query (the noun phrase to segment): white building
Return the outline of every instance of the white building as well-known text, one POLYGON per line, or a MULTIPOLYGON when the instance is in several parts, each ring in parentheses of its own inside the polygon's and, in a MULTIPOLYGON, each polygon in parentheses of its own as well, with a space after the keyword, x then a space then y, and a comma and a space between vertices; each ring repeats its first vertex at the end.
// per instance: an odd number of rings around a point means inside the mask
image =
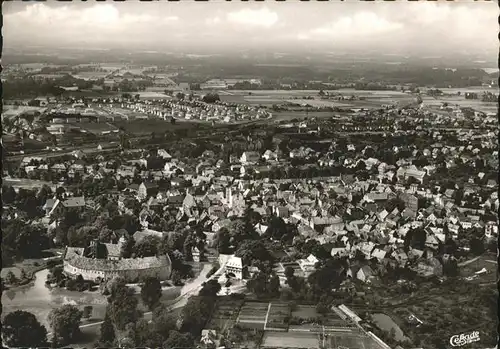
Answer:
POLYGON ((251 151, 247 151, 243 153, 240 159, 240 162, 243 164, 249 164, 256 163, 258 162, 260 158, 260 154, 257 152, 251 151))
POLYGON ((226 273, 229 274, 233 274, 236 279, 243 279, 243 266, 242 259, 233 255, 232 255, 227 262, 226 267, 226 273))

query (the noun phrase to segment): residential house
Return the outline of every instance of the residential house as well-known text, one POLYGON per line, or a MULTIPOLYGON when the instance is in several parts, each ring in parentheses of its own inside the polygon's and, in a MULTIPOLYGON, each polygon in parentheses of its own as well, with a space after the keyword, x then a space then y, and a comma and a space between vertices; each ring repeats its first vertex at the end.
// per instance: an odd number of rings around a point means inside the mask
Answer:
POLYGON ((53 205, 51 210, 48 215, 52 217, 55 215, 62 216, 66 211, 71 210, 75 210, 79 212, 84 211, 86 205, 84 197, 67 197, 69 198, 57 199, 53 205))
POLYGON ((260 154, 258 152, 252 151, 247 151, 243 153, 240 159, 240 162, 243 164, 254 164, 258 162, 260 158, 260 154))
POLYGON ((315 271, 315 266, 317 262, 318 264, 318 259, 312 254, 311 254, 305 259, 301 259, 297 260, 297 262, 306 277, 308 277, 311 273, 315 271))
POLYGON ((158 189, 159 189, 157 184, 152 182, 143 182, 139 187, 138 191, 138 195, 139 199, 143 200, 150 196, 156 196, 158 193, 158 189))
POLYGON ((367 283, 371 283, 374 279, 375 281, 375 274, 374 272, 369 266, 365 265, 358 270, 356 274, 356 278, 361 281, 367 283))

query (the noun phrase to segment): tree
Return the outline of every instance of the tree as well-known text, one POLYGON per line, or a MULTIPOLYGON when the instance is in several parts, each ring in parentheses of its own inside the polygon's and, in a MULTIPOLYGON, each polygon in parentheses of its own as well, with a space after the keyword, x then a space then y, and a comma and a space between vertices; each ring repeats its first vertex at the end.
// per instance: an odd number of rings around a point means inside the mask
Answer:
POLYGON ((202 289, 200 290, 199 295, 202 296, 215 297, 220 291, 222 287, 221 286, 217 280, 213 279, 205 283, 204 284, 202 289))
POLYGON ((16 198, 16 194, 15 189, 11 186, 2 186, 2 201, 6 204, 13 204, 16 198))
POLYGON ((59 344, 67 344, 72 342, 80 333, 80 329, 79 327, 81 322, 82 312, 76 307, 72 305, 63 305, 63 306, 52 310, 49 315, 49 322, 53 332, 54 336, 59 344))
POLYGON ((39 323, 35 316, 29 312, 17 310, 6 315, 2 322, 2 338, 5 344, 9 347, 41 347, 46 346, 47 340, 47 331, 45 327, 39 323))
POLYGON ((107 346, 111 347, 113 342, 115 339, 115 330, 113 324, 109 315, 108 312, 106 312, 103 323, 101 324, 100 331, 100 339, 99 341, 101 345, 102 346, 106 347, 107 346))
POLYGON ((208 93, 207 95, 203 96, 202 100, 203 102, 212 104, 218 101, 220 101, 220 98, 218 94, 214 93, 208 93))
POLYGON ((140 314, 137 309, 138 301, 134 294, 133 290, 128 287, 122 281, 112 287, 110 299, 111 301, 108 306, 110 317, 117 329, 124 330, 127 324, 136 322, 139 318, 140 314))
POLYGON ((478 256, 484 253, 485 249, 484 242, 483 240, 476 237, 473 237, 470 241, 470 250, 473 254, 478 256))
POLYGON ((13 272, 11 271, 10 270, 7 274, 6 279, 6 283, 12 285, 18 282, 17 278, 13 272))
POLYGON ((82 317, 86 319, 90 319, 92 315, 93 309, 93 307, 91 306, 85 306, 83 310, 82 317))
POLYGON ((167 334, 170 330, 176 329, 176 320, 173 316, 168 306, 164 304, 160 304, 153 309, 153 324, 156 332, 163 333, 167 334))
POLYGON ((228 229, 224 228, 223 228, 218 231, 216 238, 216 245, 219 253, 224 254, 230 254, 231 252, 230 245, 231 247, 230 240, 230 235, 228 229))
POLYGON ((247 283, 247 287, 250 291, 254 293, 259 297, 261 297, 267 294, 268 290, 268 275, 262 272, 259 272, 250 279, 247 283))
POLYGON ((196 298, 190 298, 187 303, 182 312, 181 316, 183 321, 181 331, 189 331, 192 335, 197 336, 200 334, 212 312, 213 308, 215 304, 215 299, 211 297, 198 297, 196 298))
POLYGON ((172 269, 171 280, 173 284, 173 285, 177 286, 181 284, 182 277, 181 276, 179 271, 175 269, 173 271, 172 269))
POLYGON ((288 279, 294 276, 295 269, 292 267, 291 266, 287 266, 285 269, 285 275, 287 279, 288 279))
POLYGON ((279 295, 280 287, 280 280, 278 276, 277 275, 273 275, 270 279, 268 287, 268 291, 271 296, 275 297, 279 295))
POLYGON ((324 314, 328 313, 329 310, 328 305, 323 302, 319 302, 316 307, 316 312, 317 310, 318 314, 324 314))
POLYGON ((169 331, 167 340, 163 342, 163 347, 166 348, 189 348, 194 347, 194 337, 189 333, 181 333, 177 331, 173 330, 172 330, 170 331, 169 331))
POLYGON ((123 258, 131 258, 134 252, 135 246, 135 241, 133 237, 131 236, 129 236, 121 247, 121 251, 120 251, 122 259, 123 258))
POLYGON ((147 257, 151 257, 157 255, 158 253, 158 246, 160 245, 160 241, 157 237, 153 236, 147 236, 135 244, 134 249, 135 256, 139 258, 147 257))
POLYGON ((148 321, 144 319, 140 319, 136 324, 134 324, 131 335, 134 339, 136 346, 151 348, 157 348, 161 347, 163 341, 165 336, 157 331, 149 325, 148 321))
POLYGON ((157 305, 162 295, 162 291, 161 284, 159 279, 154 277, 147 277, 144 282, 141 286, 141 298, 145 305, 151 310, 157 305))
POLYGON ((252 264, 255 259, 262 262, 267 261, 272 261, 273 257, 262 241, 263 240, 244 240, 239 246, 235 253, 236 256, 241 257, 244 265, 248 265, 252 264))

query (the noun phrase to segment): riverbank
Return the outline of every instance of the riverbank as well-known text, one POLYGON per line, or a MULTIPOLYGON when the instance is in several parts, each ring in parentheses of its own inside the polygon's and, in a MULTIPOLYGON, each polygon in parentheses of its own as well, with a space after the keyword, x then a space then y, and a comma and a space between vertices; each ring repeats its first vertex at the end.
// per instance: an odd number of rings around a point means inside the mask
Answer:
POLYGON ((24 270, 26 277, 15 284, 4 285, 4 290, 15 291, 30 287, 34 285, 36 278, 36 273, 43 270, 47 268, 47 264, 46 262, 35 267, 34 265, 28 268, 26 265, 18 265, 2 269, 2 279, 6 280, 5 277, 9 272, 13 272, 18 280, 21 276, 21 270, 24 270))

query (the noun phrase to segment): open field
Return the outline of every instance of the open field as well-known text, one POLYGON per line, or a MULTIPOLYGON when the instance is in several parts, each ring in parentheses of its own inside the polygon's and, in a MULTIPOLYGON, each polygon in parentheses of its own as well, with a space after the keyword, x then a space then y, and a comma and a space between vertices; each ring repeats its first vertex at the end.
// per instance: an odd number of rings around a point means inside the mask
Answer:
POLYGON ((309 105, 313 107, 331 107, 348 108, 352 106, 349 103, 344 101, 326 100, 317 99, 313 100, 303 99, 289 99, 285 102, 303 105, 309 105))
POLYGON ((194 124, 190 123, 177 122, 176 124, 172 124, 168 121, 157 119, 151 119, 147 120, 140 120, 120 121, 116 121, 112 124, 118 128, 123 127, 127 133, 138 135, 145 135, 153 133, 151 132, 161 133, 167 131, 172 131, 182 129, 187 129, 192 128, 194 124))
POLYGON ((261 347, 266 348, 319 348, 319 338, 318 334, 303 332, 292 333, 290 332, 286 333, 280 332, 268 332, 264 334, 264 335, 261 347))
POLYGON ((440 106, 444 103, 448 103, 450 105, 457 105, 461 107, 469 107, 476 110, 486 113, 497 113, 497 103, 493 102, 483 102, 479 99, 476 100, 466 99, 462 96, 443 96, 435 98, 427 96, 425 96, 422 98, 425 105, 429 105, 440 106))
POLYGON ((126 67, 126 65, 122 63, 103 63, 99 65, 100 68, 108 71, 112 71, 122 69, 126 67))
POLYGON ((11 186, 15 189, 23 188, 24 189, 31 189, 29 190, 35 189, 39 189, 44 185, 51 187, 54 191, 56 187, 53 183, 39 180, 23 179, 21 179, 3 178, 3 185, 6 185, 11 186))
POLYGON ((103 134, 110 133, 114 133, 119 131, 117 127, 111 124, 104 122, 100 122, 96 123, 75 123, 71 125, 78 127, 79 127, 87 132, 98 135, 103 134))
POLYGON ((85 80, 96 80, 105 78, 108 74, 109 76, 109 72, 100 72, 96 71, 98 72, 80 72, 76 74, 73 74, 74 77, 77 78, 85 80))
POLYGON ((138 92, 133 94, 139 94, 140 98, 150 98, 165 99, 169 99, 173 98, 169 96, 164 94, 163 92, 165 88, 161 89, 159 87, 157 91, 151 91, 153 90, 148 91, 138 92))
POLYGON ((408 338, 406 337, 401 329, 388 315, 380 313, 377 313, 372 315, 373 320, 377 326, 379 328, 384 331, 390 332, 392 328, 395 332, 395 338, 400 341, 403 341, 408 338))
POLYGON ((491 283, 496 282, 497 278, 498 268, 496 259, 496 255, 488 253, 481 256, 475 261, 464 266, 460 268, 460 275, 464 278, 468 278, 472 277, 472 280, 468 280, 465 282, 476 283, 491 283), (483 268, 486 269, 486 273, 476 274, 476 272, 481 271, 483 268))
POLYGON ((242 306, 238 318, 237 323, 243 327, 247 328, 258 329, 264 329, 264 327, 269 306, 269 303, 247 302, 242 306))
POLYGON ((379 108, 385 104, 408 104, 414 102, 414 96, 398 91, 378 91, 346 89, 331 90, 330 93, 347 97, 354 96, 363 98, 363 100, 323 100, 318 97, 319 90, 260 90, 248 91, 240 90, 218 91, 222 101, 233 103, 237 103, 255 105, 263 105, 270 106, 274 104, 289 103, 304 104, 308 104, 314 107, 329 107, 352 108, 379 108), (316 99, 305 99, 308 97, 313 97, 316 99))
POLYGON ((3 108, 2 113, 2 117, 11 118, 18 116, 24 113, 33 112, 39 111, 37 112, 42 113, 48 108, 40 107, 24 106, 4 105, 3 108))

